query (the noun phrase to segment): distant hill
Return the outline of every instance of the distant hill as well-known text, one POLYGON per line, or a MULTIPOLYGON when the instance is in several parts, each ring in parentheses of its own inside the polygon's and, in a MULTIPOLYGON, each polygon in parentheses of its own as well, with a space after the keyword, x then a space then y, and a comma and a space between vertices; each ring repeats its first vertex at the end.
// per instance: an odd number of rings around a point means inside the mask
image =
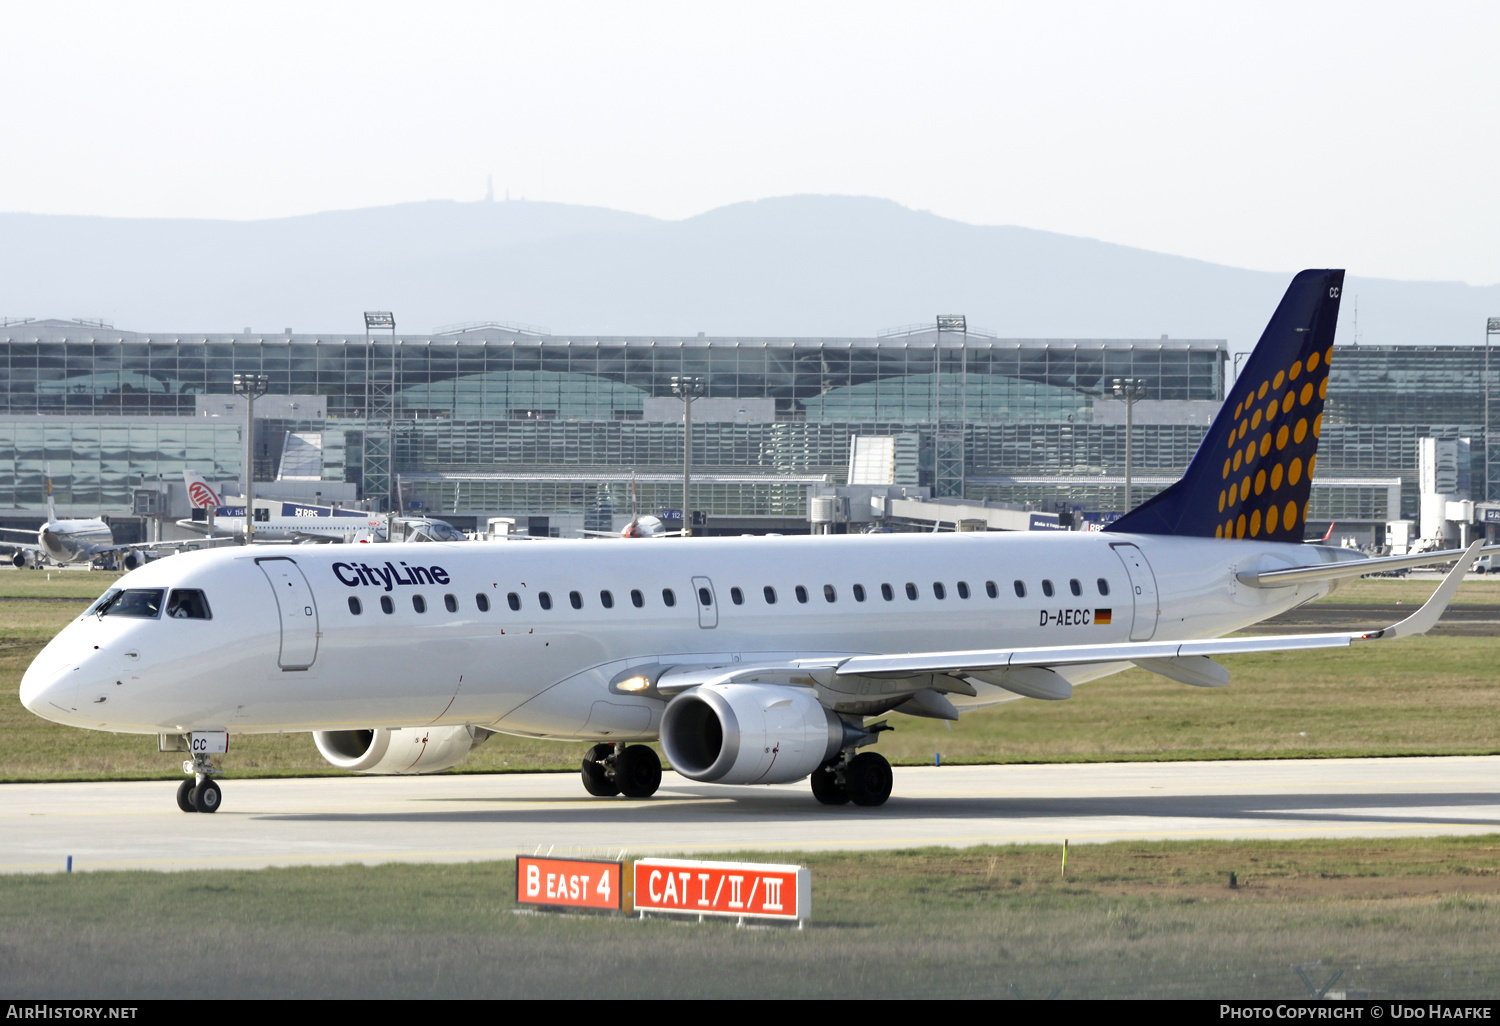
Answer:
MULTIPOLYGON (((237 331, 359 333, 365 309, 392 309, 403 332, 422 333, 453 321, 496 320, 546 325, 556 334, 803 336, 867 336, 889 326, 928 321, 937 313, 966 313, 970 324, 1010 337, 1228 338, 1237 349, 1252 345, 1293 272, 1257 272, 1021 227, 968 225, 873 198, 796 196, 731 205, 678 222, 591 207, 529 202, 427 202, 254 222, 0 214, 0 317, 101 317, 123 328, 161 332, 237 331)), ((1500 315, 1500 287, 1371 279, 1350 274, 1340 339, 1352 340, 1353 297, 1358 297, 1361 343, 1464 344, 1482 342, 1485 316, 1500 315)))

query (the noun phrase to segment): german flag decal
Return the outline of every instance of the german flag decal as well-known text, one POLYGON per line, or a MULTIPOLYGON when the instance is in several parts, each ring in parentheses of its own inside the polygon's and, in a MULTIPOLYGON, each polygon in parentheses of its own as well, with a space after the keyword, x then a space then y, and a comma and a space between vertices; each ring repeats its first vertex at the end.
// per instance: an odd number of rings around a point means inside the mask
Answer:
POLYGON ((1112 621, 1112 609, 1108 608, 1099 608, 1094 611, 1093 623, 1096 625, 1110 625, 1112 621))

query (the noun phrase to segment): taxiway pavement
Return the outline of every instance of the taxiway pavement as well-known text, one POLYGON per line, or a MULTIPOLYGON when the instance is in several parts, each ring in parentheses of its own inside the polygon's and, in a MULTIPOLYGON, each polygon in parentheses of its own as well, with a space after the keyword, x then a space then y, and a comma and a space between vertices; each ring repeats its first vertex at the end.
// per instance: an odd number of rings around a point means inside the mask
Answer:
POLYGON ((1121 839, 1379 837, 1500 832, 1500 757, 1448 758, 1315 760, 896 768, 894 797, 882 808, 821 807, 803 784, 759 788, 700 785, 668 773, 658 794, 649 800, 594 799, 584 795, 577 774, 465 775, 222 780, 224 803, 215 815, 185 814, 175 808, 175 782, 0 784, 0 872, 60 872, 72 855, 75 871, 138 868, 161 870, 355 862, 486 860, 550 849, 559 854, 813 850, 1019 843, 1101 842, 1121 839))

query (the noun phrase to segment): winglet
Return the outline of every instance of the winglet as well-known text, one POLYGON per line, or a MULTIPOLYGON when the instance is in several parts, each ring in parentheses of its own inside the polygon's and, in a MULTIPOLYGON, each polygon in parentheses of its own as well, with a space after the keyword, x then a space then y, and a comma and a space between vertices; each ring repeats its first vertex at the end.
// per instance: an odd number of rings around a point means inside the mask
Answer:
POLYGON ((1478 539, 1461 556, 1428 601, 1416 612, 1393 626, 1375 632, 1355 635, 1354 640, 1365 640, 1390 639, 1425 634, 1437 623, 1464 579, 1465 575, 1478 557, 1483 541, 1478 539))

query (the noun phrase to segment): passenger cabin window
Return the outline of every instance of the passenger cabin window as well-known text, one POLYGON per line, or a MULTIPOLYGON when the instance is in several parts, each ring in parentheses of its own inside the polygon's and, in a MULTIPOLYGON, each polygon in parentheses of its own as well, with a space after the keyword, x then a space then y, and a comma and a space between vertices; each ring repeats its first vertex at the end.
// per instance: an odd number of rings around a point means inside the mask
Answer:
POLYGON ((770 586, 764 586, 763 591, 764 599, 767 604, 775 604, 777 601, 777 596, 774 588, 770 586))
POLYGON ((885 601, 893 601, 894 593, 892 586, 888 583, 882 583, 880 587, 882 596, 885 601))
POLYGON ((1096 581, 1099 594, 1106 597, 1109 593, 1109 585, 1106 579, 1100 578, 1096 581))
POLYGON ((456 597, 451 594, 445 594, 444 599, 445 608, 451 613, 456 613, 458 610, 458 603, 456 597))
POLYGON ((581 594, 577 591, 570 591, 569 596, 570 605, 576 610, 582 608, 583 604, 581 594))
POLYGON ((1053 584, 1050 580, 1044 579, 1042 582, 1042 588, 1044 596, 1051 597, 1054 595, 1054 589, 1053 584))
POLYGON ((662 599, 665 605, 669 607, 675 606, 676 599, 675 594, 672 589, 662 589, 662 599))
POLYGON ((918 588, 914 583, 908 582, 905 586, 905 591, 909 600, 916 600, 918 597, 918 588))
POLYGON ((361 615, 362 611, 361 603, 358 597, 354 596, 348 596, 348 607, 351 614, 356 615, 361 615))
POLYGON ((209 607, 203 592, 195 589, 176 589, 171 592, 167 606, 167 616, 176 619, 212 619, 209 607))
POLYGON ((742 605, 744 600, 743 591, 738 587, 731 587, 730 593, 733 604, 738 605, 742 605))
POLYGON ((1026 588, 1024 582, 1020 580, 1015 580, 1013 585, 1016 596, 1022 598, 1026 598, 1026 588))
POLYGON ((600 600, 601 604, 604 608, 609 609, 613 607, 613 597, 611 592, 607 590, 601 590, 600 595, 600 600))
POLYGON ((991 599, 996 599, 998 596, 998 588, 996 584, 992 579, 985 584, 987 596, 991 599))
POLYGON ((488 597, 483 593, 477 593, 475 597, 477 609, 481 612, 488 612, 490 605, 488 597))
POLYGON ((712 605, 712 597, 708 587, 701 586, 697 589, 698 599, 702 607, 709 607, 712 605))
POLYGON ((412 604, 415 611, 420 614, 426 612, 426 605, 425 598, 421 595, 412 595, 412 604))
POLYGON ((114 616, 138 618, 157 618, 161 612, 165 589, 126 589, 119 592, 110 600, 101 604, 97 610, 98 616, 114 616))
POLYGON ((828 584, 823 585, 823 592, 826 603, 835 603, 837 598, 836 590, 833 585, 828 584))
POLYGON ((641 609, 644 605, 644 598, 642 592, 637 589, 632 589, 630 593, 633 606, 641 609))
POLYGON ((961 599, 966 599, 970 598, 970 591, 968 583, 960 580, 957 584, 957 590, 958 594, 961 599))
POLYGON ((946 590, 944 585, 940 582, 933 582, 932 588, 935 598, 939 600, 944 600, 946 596, 946 590))
POLYGON ((865 589, 862 584, 856 584, 851 588, 856 601, 862 603, 866 600, 866 594, 865 589))
POLYGON ((552 601, 550 593, 544 591, 538 593, 538 600, 539 604, 543 610, 550 610, 552 607, 552 601))
POLYGON ((795 590, 796 598, 799 603, 806 603, 808 600, 808 593, 805 587, 801 585, 796 585, 795 590))
POLYGON ((1076 579, 1070 579, 1069 585, 1071 594, 1075 596, 1081 596, 1082 592, 1082 587, 1080 581, 1076 579))
POLYGON ((382 610, 385 614, 393 614, 394 610, 394 604, 390 596, 381 596, 380 603, 382 610))
POLYGON ((517 593, 512 592, 507 594, 507 602, 511 611, 519 611, 521 608, 521 600, 517 593))

